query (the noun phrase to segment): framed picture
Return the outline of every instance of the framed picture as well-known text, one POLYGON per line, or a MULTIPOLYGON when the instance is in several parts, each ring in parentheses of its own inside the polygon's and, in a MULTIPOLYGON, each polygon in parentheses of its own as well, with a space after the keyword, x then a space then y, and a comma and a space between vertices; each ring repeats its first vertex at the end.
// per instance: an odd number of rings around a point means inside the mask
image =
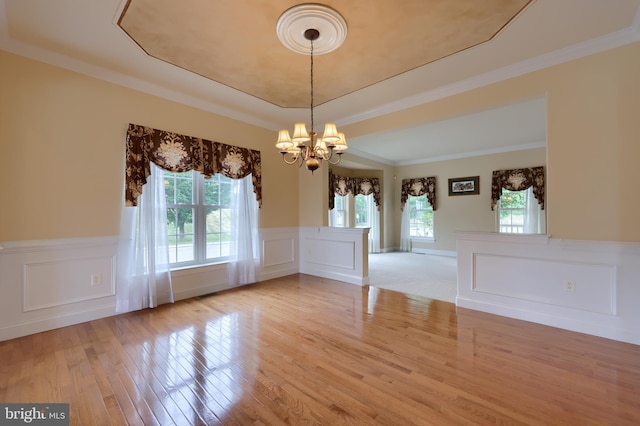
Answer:
POLYGON ((449 189, 449 196, 460 195, 470 195, 479 194, 479 176, 474 176, 472 177, 452 178, 448 179, 449 189))

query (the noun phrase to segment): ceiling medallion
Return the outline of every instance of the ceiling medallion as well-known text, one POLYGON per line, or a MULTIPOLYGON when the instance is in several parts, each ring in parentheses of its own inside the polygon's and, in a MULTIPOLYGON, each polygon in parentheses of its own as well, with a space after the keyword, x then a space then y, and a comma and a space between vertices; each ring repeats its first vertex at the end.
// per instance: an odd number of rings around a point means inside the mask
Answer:
POLYGON ((308 55, 310 51, 309 41, 305 36, 305 31, 311 28, 315 29, 321 34, 314 42, 314 55, 320 55, 330 52, 341 46, 347 36, 347 26, 345 20, 338 12, 331 8, 320 4, 301 4, 287 10, 278 18, 276 29, 277 34, 282 44, 289 49, 297 53, 308 55))

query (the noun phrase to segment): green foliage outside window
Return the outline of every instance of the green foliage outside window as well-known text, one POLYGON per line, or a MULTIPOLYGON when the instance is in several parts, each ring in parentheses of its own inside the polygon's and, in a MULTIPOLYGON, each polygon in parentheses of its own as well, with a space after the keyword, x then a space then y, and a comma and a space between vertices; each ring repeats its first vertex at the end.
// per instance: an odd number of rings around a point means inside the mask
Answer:
POLYGON ((524 209, 526 206, 526 202, 525 195, 526 191, 511 191, 504 189, 502 191, 502 195, 500 199, 500 217, 503 218, 511 215, 508 209, 524 209))
MULTIPOLYGON (((177 239, 182 243, 191 243, 193 239, 193 210, 191 206, 195 204, 193 193, 194 188, 193 177, 194 172, 174 173, 165 171, 164 178, 166 201, 168 205, 173 206, 167 209, 167 222, 170 239, 169 244, 177 244, 177 239), (179 205, 185 205, 184 209, 179 205)), ((217 174, 210 179, 204 179, 204 203, 206 207, 206 242, 229 242, 231 213, 229 208, 231 200, 230 179, 217 174)))

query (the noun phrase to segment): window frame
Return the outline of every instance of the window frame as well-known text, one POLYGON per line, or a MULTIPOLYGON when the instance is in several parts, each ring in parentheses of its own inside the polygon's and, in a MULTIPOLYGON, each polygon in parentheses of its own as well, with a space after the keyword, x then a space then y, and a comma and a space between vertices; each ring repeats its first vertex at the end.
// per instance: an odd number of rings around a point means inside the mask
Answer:
MULTIPOLYGON (((204 175, 196 171, 192 170, 187 172, 177 173, 171 175, 191 174, 192 190, 192 199, 190 204, 170 203, 168 200, 166 204, 167 210, 167 216, 173 209, 181 209, 192 208, 192 214, 193 230, 192 228, 193 242, 191 246, 193 251, 193 260, 170 262, 170 269, 175 270, 185 268, 210 265, 227 262, 231 259, 229 255, 210 258, 207 257, 207 209, 219 209, 222 215, 222 209, 230 209, 232 205, 216 204, 205 204, 206 195, 205 192, 207 182, 215 179, 219 182, 222 180, 232 180, 221 174, 217 174, 206 180, 204 175)), ((177 249, 177 238, 176 240, 176 246, 169 245, 169 250, 177 249)), ((223 185, 231 191, 231 185, 223 185)), ((168 234, 169 239, 175 235, 168 234)))
POLYGON ((405 207, 409 209, 408 222, 409 231, 408 233, 409 237, 412 241, 423 242, 435 242, 435 213, 431 204, 428 199, 426 194, 419 196, 409 195, 405 207), (431 236, 425 236, 411 235, 412 225, 412 220, 411 199, 424 198, 425 203, 428 209, 420 209, 420 211, 430 211, 433 219, 432 218, 433 223, 431 229, 431 236))
POLYGON ((334 210, 329 210, 329 214, 330 218, 333 214, 334 220, 338 213, 338 212, 342 212, 343 225, 336 225, 335 220, 329 221, 332 227, 343 228, 349 227, 349 215, 350 211, 349 206, 350 202, 349 197, 350 193, 344 196, 334 193, 334 210), (341 204, 341 208, 339 208, 341 204))
POLYGON ((371 203, 373 203, 373 195, 372 193, 368 195, 358 194, 353 197, 354 203, 354 228, 370 228, 372 227, 370 214, 371 210, 371 203), (358 224, 358 218, 357 197, 362 197, 365 201, 365 207, 366 205, 365 214, 367 215, 367 219, 366 224, 358 224))
MULTIPOLYGON (((524 235, 534 234, 538 235, 541 233, 532 233, 526 232, 527 224, 532 222, 535 218, 527 216, 532 213, 532 206, 528 203, 538 203, 533 193, 533 186, 526 189, 518 191, 513 191, 503 188, 501 190, 501 194, 500 198, 496 204, 495 215, 496 232, 501 234, 524 235), (502 199, 504 195, 511 193, 522 193, 524 202, 524 206, 515 208, 511 207, 502 207, 502 199), (511 220, 512 223, 503 225, 501 222, 501 215, 503 211, 508 211, 513 219, 513 213, 513 212, 522 211, 522 223, 514 225, 513 224, 513 220, 511 220), (502 230, 503 227, 512 229, 516 227, 521 228, 520 232, 511 232, 502 230)), ((540 211, 541 215, 537 219, 539 228, 541 227, 546 230, 546 222, 543 211, 540 211)))

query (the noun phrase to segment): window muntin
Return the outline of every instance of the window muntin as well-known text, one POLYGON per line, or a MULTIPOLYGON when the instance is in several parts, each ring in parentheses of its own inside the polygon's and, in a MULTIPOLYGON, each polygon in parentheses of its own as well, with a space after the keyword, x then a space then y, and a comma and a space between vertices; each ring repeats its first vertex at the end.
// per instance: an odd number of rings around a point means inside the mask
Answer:
POLYGON ((434 239, 434 222, 433 209, 427 199, 426 195, 416 196, 409 195, 406 206, 405 208, 409 208, 409 236, 412 238, 417 238, 434 239))
POLYGON ((167 222, 169 238, 170 264, 174 266, 184 266, 210 263, 227 260, 229 256, 230 227, 231 215, 230 207, 231 193, 231 179, 219 174, 214 175, 211 179, 205 179, 201 173, 192 171, 181 173, 165 172, 165 191, 167 202, 167 222))

